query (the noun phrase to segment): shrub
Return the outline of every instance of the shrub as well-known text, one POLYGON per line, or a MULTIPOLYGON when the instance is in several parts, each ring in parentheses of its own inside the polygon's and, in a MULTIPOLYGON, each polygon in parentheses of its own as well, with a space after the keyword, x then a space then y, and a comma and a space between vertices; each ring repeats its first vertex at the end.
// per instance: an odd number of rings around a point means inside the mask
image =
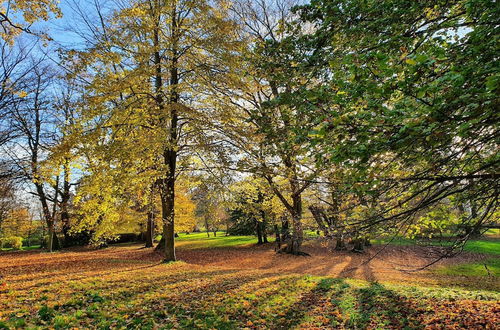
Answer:
POLYGON ((22 248, 23 238, 21 237, 11 236, 13 237, 8 237, 0 239, 0 247, 7 248, 11 248, 16 249, 18 250, 22 248))

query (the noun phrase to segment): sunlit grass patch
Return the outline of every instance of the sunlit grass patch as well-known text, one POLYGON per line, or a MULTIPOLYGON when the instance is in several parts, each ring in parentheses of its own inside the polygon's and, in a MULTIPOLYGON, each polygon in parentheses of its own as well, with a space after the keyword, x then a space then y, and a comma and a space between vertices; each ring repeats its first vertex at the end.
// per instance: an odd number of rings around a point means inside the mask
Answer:
POLYGON ((209 238, 206 233, 191 233, 189 234, 181 233, 177 239, 176 237, 176 245, 181 248, 186 249, 214 248, 230 247, 243 246, 257 243, 257 238, 254 236, 226 236, 224 232, 218 232, 216 237, 211 232, 209 238))
POLYGON ((483 262, 467 263, 437 268, 436 273, 445 275, 466 276, 489 276, 500 277, 500 258, 492 258, 484 260, 483 262))
POLYGON ((477 253, 494 254, 499 255, 500 253, 500 239, 496 240, 471 240, 467 242, 464 248, 465 251, 477 253))
POLYGON ((31 246, 23 246, 20 250, 16 250, 12 248, 0 248, 0 251, 27 251, 39 249, 42 247, 39 245, 33 245, 31 246))
MULTIPOLYGON (((500 254, 500 239, 494 239, 489 238, 485 239, 476 239, 468 240, 464 246, 463 250, 467 252, 477 253, 492 254, 496 255, 500 254)), ((434 240, 424 240, 412 239, 397 237, 393 239, 389 238, 371 240, 373 244, 380 244, 378 245, 386 244, 402 246, 421 245, 449 246, 453 242, 445 240, 441 241, 436 239, 434 240)))

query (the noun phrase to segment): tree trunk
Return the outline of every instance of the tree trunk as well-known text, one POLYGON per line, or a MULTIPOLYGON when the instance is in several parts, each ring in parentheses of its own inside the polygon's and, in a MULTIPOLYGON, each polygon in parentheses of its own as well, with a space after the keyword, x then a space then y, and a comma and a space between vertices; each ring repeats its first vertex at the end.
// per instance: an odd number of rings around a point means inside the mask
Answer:
POLYGON ((262 231, 263 243, 268 243, 268 241, 266 229, 266 225, 265 220, 261 223, 262 228, 261 233, 262 231))
POLYGON ((145 247, 148 248, 154 247, 153 246, 154 226, 154 215, 153 211, 149 210, 147 217, 147 225, 145 239, 145 247))
POLYGON ((67 208, 68 207, 63 204, 61 204, 61 219, 62 229, 64 240, 64 247, 68 247, 72 245, 72 239, 70 233, 69 214, 67 208))
POLYGON ((53 221, 50 221, 49 225, 48 226, 48 240, 47 244, 48 252, 53 252, 54 233, 54 226, 53 221))
POLYGON ((162 201, 162 209, 163 231, 163 238, 165 242, 164 251, 164 261, 167 262, 176 261, 175 251, 174 240, 175 242, 174 219, 175 215, 174 210, 174 200, 175 196, 174 191, 175 179, 173 175, 169 173, 165 183, 163 188, 162 201))
POLYGON ((205 225, 207 236, 209 239, 210 237, 210 231, 208 219, 207 215, 205 213, 204 218, 205 225))
POLYGON ((258 240, 258 241, 257 245, 258 243, 259 245, 263 244, 261 225, 259 221, 256 219, 254 219, 255 223, 256 232, 258 240))
POLYGON ((49 209, 46 197, 45 192, 42 185, 37 183, 36 186, 37 194, 42 205, 42 213, 47 226, 48 231, 48 235, 47 248, 49 252, 54 252, 52 251, 59 248, 59 243, 56 235, 55 234, 55 222, 49 209))
MULTIPOLYGON (((160 35, 160 17, 156 17, 156 25, 153 34, 154 53, 155 79, 156 100, 160 114, 165 116, 163 117, 167 132, 166 144, 163 150, 163 158, 166 169, 165 177, 161 179, 160 190, 162 209, 163 238, 165 242, 164 249, 164 262, 175 261, 174 223, 175 215, 174 207, 175 199, 175 187, 178 135, 178 116, 177 109, 179 100, 178 87, 179 82, 178 67, 178 47, 177 43, 178 39, 177 10, 176 5, 173 4, 171 14, 170 28, 171 33, 170 64, 168 62, 170 95, 168 99, 168 106, 165 106, 164 101, 162 62, 162 56, 159 49, 160 45, 159 39, 160 35)), ((156 5, 160 6, 159 1, 156 5)))
MULTIPOLYGON (((303 253, 300 249, 303 241, 302 214, 302 202, 300 194, 292 194, 292 205, 293 209, 291 210, 292 222, 292 232, 290 237, 287 243, 287 247, 285 248, 285 252, 295 255, 308 255, 307 253, 303 253)), ((292 185, 292 190, 293 189, 294 185, 292 185)))
POLYGON ((289 242, 287 246, 286 251, 287 252, 294 255, 301 255, 303 254, 300 249, 303 241, 303 230, 301 220, 301 215, 297 214, 294 214, 292 218, 292 222, 293 226, 292 230, 292 234, 290 238, 289 242))
MULTIPOLYGON (((262 238, 263 243, 268 243, 267 235, 266 231, 267 223, 267 219, 265 211, 261 209, 260 211, 261 215, 262 221, 260 221, 258 225, 259 225, 261 229, 260 230, 262 238)), ((262 202, 263 198, 261 193, 259 191, 259 201, 261 204, 262 206, 262 202)))
POLYGON ((345 243, 343 234, 341 234, 337 235, 335 250, 340 251, 346 250, 347 248, 345 243))
POLYGON ((63 175, 63 189, 61 195, 61 218, 62 230, 64 238, 64 246, 67 247, 72 245, 71 241, 72 239, 70 233, 70 222, 69 209, 70 191, 69 164, 68 166, 69 160, 65 160, 63 167, 64 172, 63 175))
POLYGON ((285 242, 290 236, 289 225, 289 221, 287 217, 283 217, 282 219, 281 236, 281 242, 285 242))
POLYGON ((281 250, 281 237, 279 229, 277 224, 275 224, 274 227, 275 234, 276 240, 276 249, 277 251, 281 250))
POLYGON ((309 208, 313 216, 319 227, 323 232, 325 237, 329 237, 330 235, 329 229, 325 223, 324 224, 323 210, 317 206, 311 205, 309 208))
POLYGON ((355 252, 362 253, 364 250, 364 246, 365 240, 361 238, 355 238, 353 241, 354 246, 353 247, 352 251, 355 252))

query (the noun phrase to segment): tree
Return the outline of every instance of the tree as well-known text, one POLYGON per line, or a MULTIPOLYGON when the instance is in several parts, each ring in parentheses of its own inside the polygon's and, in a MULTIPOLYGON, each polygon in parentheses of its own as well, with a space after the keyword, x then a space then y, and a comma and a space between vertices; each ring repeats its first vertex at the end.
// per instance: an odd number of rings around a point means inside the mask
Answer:
POLYGON ((187 151, 196 134, 201 134, 210 120, 210 111, 203 106, 205 95, 227 71, 229 51, 237 45, 234 24, 227 17, 227 6, 222 2, 172 0, 168 1, 149 0, 128 2, 119 10, 101 18, 102 27, 97 28, 98 36, 91 48, 84 52, 68 52, 68 58, 79 58, 72 63, 84 63, 92 77, 92 81, 87 87, 86 98, 88 106, 82 108, 83 132, 89 132, 87 142, 99 136, 98 140, 108 143, 115 149, 115 158, 126 157, 130 165, 129 172, 137 174, 149 185, 154 185, 160 193, 161 202, 165 261, 175 261, 174 237, 175 201, 175 184, 178 174, 178 161, 187 151), (133 144, 132 150, 125 150, 133 144))
POLYGON ((222 225, 227 223, 228 217, 226 210, 228 203, 228 201, 225 190, 227 190, 223 183, 213 176, 201 176, 200 181, 193 189, 193 199, 196 204, 196 216, 200 219, 204 226, 208 237, 210 237, 210 232, 213 232, 215 237, 217 231, 222 225))
POLYGON ((36 191, 32 192, 39 200, 43 217, 49 231, 48 246, 49 251, 59 248, 59 242, 55 230, 58 194, 58 179, 52 177, 44 171, 43 162, 48 158, 49 150, 55 143, 55 132, 53 107, 50 88, 54 80, 55 72, 52 67, 45 62, 44 55, 38 58, 29 54, 23 55, 24 65, 28 65, 30 69, 22 72, 16 84, 16 99, 9 105, 8 112, 9 123, 13 136, 3 147, 3 152, 8 158, 8 162, 14 166, 12 170, 18 178, 30 183, 36 191))
POLYGON ((248 229, 252 234, 256 234, 258 239, 258 244, 268 243, 267 233, 270 227, 278 226, 278 220, 287 212, 279 199, 269 187, 265 180, 256 176, 250 176, 233 184, 231 188, 232 199, 231 206, 231 217, 232 227, 231 232, 243 234, 249 234, 248 229))
POLYGON ((287 245, 283 251, 294 254, 304 254, 299 250, 304 239, 302 224, 303 209, 302 194, 310 186, 312 181, 322 170, 321 166, 314 166, 313 159, 316 151, 309 142, 306 132, 310 132, 315 126, 314 122, 306 121, 300 116, 301 104, 294 97, 296 92, 312 87, 316 82, 304 78, 297 65, 295 49, 287 30, 283 28, 291 19, 290 9, 294 1, 263 1, 239 1, 235 11, 242 23, 245 35, 248 40, 248 48, 239 55, 243 59, 239 73, 241 78, 238 85, 227 92, 224 99, 232 108, 240 122, 226 126, 226 133, 231 141, 241 152, 241 158, 238 165, 239 170, 253 173, 264 179, 287 211, 290 224, 285 220, 284 228, 290 228, 290 235, 285 235, 287 245), (278 184, 278 180, 285 180, 287 185, 278 184))
POLYGON ((417 216, 434 207, 448 203, 476 205, 477 212, 462 220, 476 227, 493 219, 498 205, 498 131, 495 127, 498 121, 498 107, 499 69, 496 59, 498 26, 495 19, 500 12, 494 1, 459 0, 455 1, 420 1, 410 3, 394 0, 372 2, 358 1, 330 1, 314 0, 309 4, 297 8, 298 25, 310 24, 313 28, 308 31, 293 28, 295 46, 306 50, 302 63, 304 73, 313 73, 320 84, 296 96, 313 104, 302 114, 307 122, 316 120, 318 125, 310 144, 316 146, 321 145, 321 152, 316 153, 317 163, 328 162, 351 170, 351 176, 345 183, 360 194, 378 196, 380 202, 375 204, 372 213, 357 223, 362 228, 378 225, 395 228, 406 226, 417 216))
POLYGON ((3 220, 1 224, 0 230, 1 236, 6 237, 10 237, 14 236, 26 238, 32 230, 33 225, 32 224, 33 222, 29 210, 25 207, 16 207, 11 210, 3 220))
POLYGON ((176 188, 178 195, 175 206, 175 214, 176 232, 191 232, 195 225, 195 213, 196 205, 192 199, 189 186, 190 182, 186 180, 178 180, 176 188))
POLYGON ((15 189, 13 180, 7 176, 0 176, 0 236, 5 236, 3 230, 2 231, 3 224, 7 219, 10 213, 15 207, 15 189))
POLYGON ((61 13, 57 5, 58 2, 54 0, 17 0, 13 1, 0 1, 0 38, 9 43, 13 43, 15 37, 23 32, 33 34, 35 33, 30 28, 32 24, 39 20, 47 21, 53 13, 57 17, 61 17, 61 13))

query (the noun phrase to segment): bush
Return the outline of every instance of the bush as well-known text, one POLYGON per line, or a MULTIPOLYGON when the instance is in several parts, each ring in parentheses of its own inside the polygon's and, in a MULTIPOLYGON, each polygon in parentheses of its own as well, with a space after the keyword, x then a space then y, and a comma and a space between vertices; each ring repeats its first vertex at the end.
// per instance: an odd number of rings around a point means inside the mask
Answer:
POLYGON ((109 242, 109 244, 124 243, 136 242, 141 241, 141 234, 133 233, 122 233, 117 236, 119 237, 114 240, 109 242))
POLYGON ((0 247, 5 248, 12 248, 18 250, 22 248, 23 242, 23 238, 21 237, 11 236, 13 237, 8 237, 0 239, 0 247))

